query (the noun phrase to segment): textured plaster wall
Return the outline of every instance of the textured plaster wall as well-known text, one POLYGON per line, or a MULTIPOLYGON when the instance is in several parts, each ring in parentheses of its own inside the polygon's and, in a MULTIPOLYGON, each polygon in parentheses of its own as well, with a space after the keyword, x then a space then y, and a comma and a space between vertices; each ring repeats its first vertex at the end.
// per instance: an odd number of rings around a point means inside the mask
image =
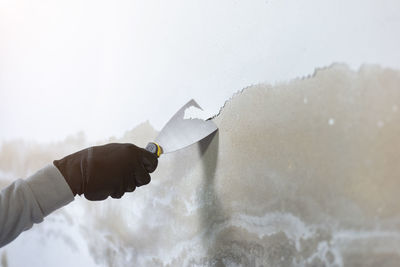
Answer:
MULTIPOLYGON (((219 128, 218 132, 200 143, 178 152, 162 156, 152 182, 119 200, 109 200, 96 203, 77 198, 75 202, 47 218, 45 222, 26 233, 9 246, 2 249, 2 256, 9 266, 17 266, 21 251, 35 251, 34 247, 27 246, 25 240, 39 239, 48 236, 41 249, 47 250, 56 243, 67 248, 62 252, 53 252, 56 258, 67 256, 103 266, 358 266, 397 266, 400 261, 400 110, 400 72, 375 66, 364 66, 356 73, 344 65, 334 65, 328 68, 317 70, 313 76, 295 80, 273 86, 263 84, 251 86, 238 93, 229 100, 214 119, 219 128)), ((79 135, 59 144, 40 145, 32 151, 32 144, 19 142, 3 144, 0 153, 1 170, 4 176, 39 168, 41 163, 88 144, 79 135)), ((144 123, 120 138, 106 141, 132 142, 143 146, 157 134, 148 123, 144 123)))

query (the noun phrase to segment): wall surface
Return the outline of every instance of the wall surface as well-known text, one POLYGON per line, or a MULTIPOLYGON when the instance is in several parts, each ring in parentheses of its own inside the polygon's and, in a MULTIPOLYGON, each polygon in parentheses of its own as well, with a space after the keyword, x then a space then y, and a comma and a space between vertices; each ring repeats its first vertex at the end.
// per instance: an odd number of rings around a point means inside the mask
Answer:
MULTIPOLYGON (((398 162, 400 158, 400 72, 371 65, 362 66, 356 73, 344 65, 336 64, 327 68, 315 70, 314 75, 273 86, 262 84, 251 86, 233 96, 213 119, 219 128, 217 133, 197 144, 175 153, 163 155, 150 184, 118 200, 90 202, 78 197, 73 203, 51 215, 41 224, 20 236, 17 240, 1 250, 3 266, 23 266, 21 254, 32 259, 31 266, 52 266, 61 262, 67 266, 183 266, 396 266, 400 260, 400 166, 398 162)), ((13 162, 15 165, 1 165, 2 176, 20 174, 40 168, 41 164, 88 144, 80 135, 56 144, 33 144, 25 142, 4 143, 0 152, 0 162, 13 162)), ((148 123, 143 123, 120 138, 105 141, 132 142, 142 146, 158 134, 148 123)))

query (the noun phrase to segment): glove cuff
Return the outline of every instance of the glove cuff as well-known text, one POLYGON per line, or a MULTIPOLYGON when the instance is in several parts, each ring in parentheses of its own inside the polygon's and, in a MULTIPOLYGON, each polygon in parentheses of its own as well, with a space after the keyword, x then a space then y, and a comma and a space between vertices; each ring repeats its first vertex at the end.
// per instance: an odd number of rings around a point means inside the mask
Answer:
POLYGON ((83 192, 83 179, 81 171, 81 159, 76 153, 71 155, 67 156, 62 159, 58 160, 54 160, 53 163, 61 173, 69 186, 75 197, 76 194, 81 195, 83 192))

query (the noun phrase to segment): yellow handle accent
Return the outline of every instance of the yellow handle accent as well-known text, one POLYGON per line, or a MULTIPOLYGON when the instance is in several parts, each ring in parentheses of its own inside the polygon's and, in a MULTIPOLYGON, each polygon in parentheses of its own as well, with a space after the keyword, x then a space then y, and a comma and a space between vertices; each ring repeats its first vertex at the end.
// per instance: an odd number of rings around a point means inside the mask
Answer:
POLYGON ((162 150, 161 146, 156 143, 154 143, 157 147, 157 154, 156 152, 157 156, 158 157, 162 154, 162 150))

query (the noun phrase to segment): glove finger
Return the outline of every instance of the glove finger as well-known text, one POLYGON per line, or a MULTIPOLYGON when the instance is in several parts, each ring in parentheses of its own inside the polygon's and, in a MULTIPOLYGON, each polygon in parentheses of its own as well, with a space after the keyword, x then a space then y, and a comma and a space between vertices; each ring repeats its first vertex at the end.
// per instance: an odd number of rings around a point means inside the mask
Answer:
POLYGON ((146 169, 143 168, 145 167, 140 167, 135 170, 135 176, 136 186, 139 187, 146 184, 150 183, 151 179, 150 175, 149 174, 146 169))
POLYGON ((142 159, 143 165, 145 169, 149 173, 150 173, 154 172, 157 167, 158 163, 158 159, 157 156, 150 152, 144 149, 143 148, 142 159))
POLYGON ((104 200, 109 196, 106 194, 101 194, 94 192, 84 192, 83 194, 85 198, 91 201, 99 201, 104 200))
POLYGON ((122 197, 126 191, 125 191, 127 186, 126 182, 128 181, 124 178, 119 185, 120 186, 115 187, 113 192, 110 192, 110 196, 113 198, 118 199, 122 197))
POLYGON ((124 194, 124 192, 115 192, 117 193, 112 193, 110 196, 115 199, 120 199, 124 194))
POLYGON ((125 191, 128 192, 133 192, 135 190, 136 186, 135 176, 133 175, 124 179, 125 191))

